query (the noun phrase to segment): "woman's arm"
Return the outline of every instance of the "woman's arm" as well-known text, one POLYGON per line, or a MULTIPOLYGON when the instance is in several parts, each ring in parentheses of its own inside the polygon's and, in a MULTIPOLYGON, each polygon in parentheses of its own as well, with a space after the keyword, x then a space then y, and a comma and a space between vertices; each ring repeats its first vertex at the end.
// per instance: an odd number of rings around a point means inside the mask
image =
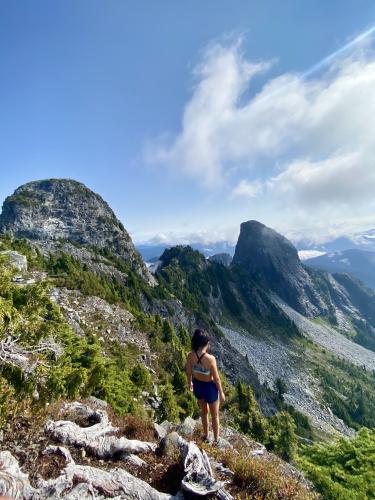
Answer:
POLYGON ((223 391, 221 382, 217 367, 217 365, 215 357, 213 357, 212 370, 212 374, 215 384, 216 384, 219 391, 220 397, 221 402, 225 401, 225 396, 224 391, 223 391))
POLYGON ((188 355, 185 367, 185 369, 187 377, 187 382, 189 390, 191 391, 193 390, 192 377, 192 366, 191 362, 190 355, 188 355))

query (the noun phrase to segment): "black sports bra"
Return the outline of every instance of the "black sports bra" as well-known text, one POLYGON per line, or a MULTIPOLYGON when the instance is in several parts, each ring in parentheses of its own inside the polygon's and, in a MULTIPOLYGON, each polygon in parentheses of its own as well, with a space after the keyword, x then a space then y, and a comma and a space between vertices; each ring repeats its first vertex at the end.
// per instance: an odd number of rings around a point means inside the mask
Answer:
POLYGON ((204 357, 206 353, 204 352, 200 357, 196 351, 195 352, 195 353, 198 359, 198 362, 192 365, 192 372, 198 374, 209 376, 211 373, 210 369, 206 369, 201 363, 202 358, 204 357))

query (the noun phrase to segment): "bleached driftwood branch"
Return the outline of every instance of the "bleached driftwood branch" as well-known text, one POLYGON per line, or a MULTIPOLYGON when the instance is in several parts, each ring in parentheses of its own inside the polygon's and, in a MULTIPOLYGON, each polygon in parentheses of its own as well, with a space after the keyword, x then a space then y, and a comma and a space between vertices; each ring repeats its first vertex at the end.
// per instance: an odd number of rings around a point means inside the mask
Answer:
POLYGON ((184 470, 185 474, 182 480, 181 486, 182 490, 188 493, 204 497, 211 494, 215 494, 215 497, 224 500, 231 500, 232 496, 224 490, 224 484, 222 481, 218 481, 214 478, 209 460, 204 450, 200 450, 194 442, 189 442, 180 437, 178 443, 182 451, 184 459, 184 470))
MULTIPOLYGON (((109 421, 107 411, 100 409, 95 411, 86 405, 75 402, 64 406, 64 408, 77 417, 97 422, 90 427, 80 427, 75 423, 68 420, 48 421, 45 427, 46 432, 62 443, 82 447, 91 454, 100 458, 122 457, 126 460, 133 453, 152 451, 156 448, 156 444, 135 440, 129 440, 124 437, 118 438, 112 435, 119 429, 112 426, 109 421)), ((203 496, 216 493, 216 498, 223 500, 228 500, 232 498, 224 489, 224 482, 216 481, 213 475, 209 460, 205 452, 200 450, 194 442, 189 442, 179 436, 177 443, 182 452, 185 474, 181 484, 182 490, 188 493, 203 496)), ((115 473, 122 475, 122 469, 115 473)), ((82 472, 87 469, 76 469, 82 472)))
MULTIPOLYGON (((58 478, 46 480, 39 478, 36 489, 31 486, 27 475, 22 472, 16 459, 8 452, 0 452, 0 493, 16 499, 35 500, 58 498, 64 498, 75 500, 113 498, 135 500, 162 500, 183 499, 183 492, 204 497, 212 495, 221 500, 231 500, 232 498, 224 489, 224 482, 214 480, 209 460, 205 452, 200 450, 195 443, 177 436, 176 445, 181 449, 185 473, 181 485, 182 491, 175 496, 160 492, 122 468, 104 470, 94 467, 76 464, 67 448, 60 446, 48 446, 43 454, 59 454, 65 459, 65 465, 58 478)), ((46 430, 56 439, 67 444, 82 446, 88 451, 102 458, 111 458, 120 456, 129 457, 130 452, 149 451, 155 450, 155 444, 123 438, 118 438, 112 435, 117 429, 110 424, 107 413, 103 410, 93 410, 89 407, 80 403, 64 405, 75 417, 86 418, 97 423, 89 427, 81 427, 73 422, 60 420, 56 422, 49 421, 46 425, 46 430)))
POLYGON ((135 500, 171 500, 176 497, 163 493, 159 492, 145 482, 135 477, 123 469, 118 468, 107 470, 102 470, 98 468, 89 466, 77 465, 72 458, 70 452, 66 448, 58 446, 49 446, 45 451, 46 454, 52 454, 57 453, 63 456, 66 461, 66 466, 62 471, 58 478, 45 481, 40 479, 38 486, 40 498, 69 498, 70 500, 77 499, 91 498, 95 499, 108 498, 113 498, 135 500), (74 485, 78 485, 73 489, 74 485))
POLYGON ((66 465, 57 479, 44 480, 40 478, 36 489, 31 486, 27 475, 22 472, 16 459, 7 451, 0 453, 0 494, 16 499, 31 500, 52 499, 65 498, 71 500, 98 500, 109 498, 136 500, 171 500, 181 498, 159 492, 145 482, 133 476, 122 469, 102 470, 96 467, 76 465, 69 452, 66 448, 57 446, 50 446, 45 450, 45 454, 60 454, 66 459, 66 465))
POLYGON ((53 353, 56 359, 63 354, 63 348, 53 338, 49 338, 32 347, 27 347, 23 346, 18 342, 20 341, 19 337, 13 337, 8 334, 5 338, 0 340, 0 364, 7 363, 20 367, 28 373, 31 373, 37 365, 49 366, 41 360, 37 360, 31 364, 29 357, 30 355, 48 351, 53 353))
POLYGON ((22 472, 17 461, 9 451, 2 451, 0 454, 0 494, 11 498, 18 499, 31 500, 35 493, 35 491, 30 484, 28 476, 22 472))
POLYGON ((95 417, 97 423, 89 427, 81 427, 75 423, 67 420, 53 421, 48 421, 45 426, 45 431, 61 443, 82 447, 91 454, 100 458, 119 458, 134 453, 138 453, 152 451, 156 450, 156 444, 137 440, 130 440, 124 437, 119 438, 113 435, 118 429, 112 426, 108 418, 107 412, 103 410, 98 410, 94 411, 85 405, 78 403, 74 403, 64 408, 77 411, 81 414, 85 415, 89 418, 95 417))

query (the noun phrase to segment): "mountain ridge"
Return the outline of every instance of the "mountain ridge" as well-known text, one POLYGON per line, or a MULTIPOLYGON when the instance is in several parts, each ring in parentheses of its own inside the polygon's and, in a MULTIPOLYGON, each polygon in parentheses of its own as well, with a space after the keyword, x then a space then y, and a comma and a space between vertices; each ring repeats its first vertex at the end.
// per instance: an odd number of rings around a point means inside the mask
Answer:
MULTIPOLYGON (((76 269, 76 262, 81 262, 78 273, 86 273, 85 267, 94 272, 87 279, 92 280, 95 274, 108 275, 111 280, 106 287, 115 279, 121 288, 121 296, 127 297, 147 315, 157 316, 189 329, 199 325, 208 328, 212 337, 212 348, 221 366, 233 382, 240 376, 252 385, 265 413, 275 412, 275 403, 259 381, 264 365, 259 365, 258 372, 239 352, 220 327, 231 328, 249 336, 247 342, 257 335, 264 338, 264 348, 272 338, 281 343, 286 362, 292 362, 295 339, 302 338, 294 318, 275 300, 275 296, 307 318, 325 321, 343 335, 374 350, 374 300, 358 284, 340 276, 308 269, 300 262, 296 249, 289 240, 257 221, 243 222, 233 261, 229 267, 205 258, 202 254, 188 247, 179 246, 164 250, 151 287, 148 276, 138 272, 141 282, 130 281, 124 264, 133 264, 121 246, 111 246, 113 239, 103 239, 100 229, 104 226, 113 238, 120 232, 127 243, 126 250, 131 253, 134 247, 129 236, 119 223, 104 201, 81 184, 66 179, 30 182, 16 190, 15 198, 5 201, 5 214, 0 215, 0 228, 3 233, 21 236, 30 235, 29 242, 40 244, 44 252, 57 252, 51 267, 62 284, 71 282, 69 268, 76 269), (100 236, 102 249, 109 253, 94 253, 92 246, 100 236), (98 213, 110 215, 111 221, 98 221, 98 213), (31 234, 24 231, 32 216, 31 234), (73 192, 73 199, 66 202, 66 197, 73 192), (82 227, 84 233, 77 236, 77 230, 82 227), (58 241, 61 236, 68 237, 67 241, 58 241), (51 225, 51 218, 60 224, 51 225), (82 200, 82 192, 88 199, 82 200)), ((268 381, 270 388, 275 391, 276 378, 272 376, 268 381)), ((101 284, 96 293, 101 294, 104 289, 101 284)), ((109 297, 117 297, 118 293, 111 291, 109 297)), ((295 399, 289 400, 300 409, 295 399)), ((285 371, 288 378, 292 372, 285 371)))
POLYGON ((303 262, 308 266, 317 269, 323 269, 331 273, 339 272, 346 273, 359 279, 367 286, 375 290, 375 252, 358 249, 350 249, 334 252, 327 253, 323 255, 308 259, 303 262))

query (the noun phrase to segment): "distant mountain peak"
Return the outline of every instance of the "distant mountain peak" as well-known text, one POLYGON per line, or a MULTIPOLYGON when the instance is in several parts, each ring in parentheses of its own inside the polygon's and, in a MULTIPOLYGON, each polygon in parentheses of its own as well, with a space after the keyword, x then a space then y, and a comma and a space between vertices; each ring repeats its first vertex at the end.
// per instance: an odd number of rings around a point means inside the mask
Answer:
POLYGON ((298 311, 309 316, 314 316, 326 310, 326 306, 315 290, 309 275, 301 263, 296 249, 289 240, 272 229, 255 220, 250 220, 241 224, 240 233, 232 263, 233 266, 237 266, 245 270, 265 287, 270 289, 298 311))

